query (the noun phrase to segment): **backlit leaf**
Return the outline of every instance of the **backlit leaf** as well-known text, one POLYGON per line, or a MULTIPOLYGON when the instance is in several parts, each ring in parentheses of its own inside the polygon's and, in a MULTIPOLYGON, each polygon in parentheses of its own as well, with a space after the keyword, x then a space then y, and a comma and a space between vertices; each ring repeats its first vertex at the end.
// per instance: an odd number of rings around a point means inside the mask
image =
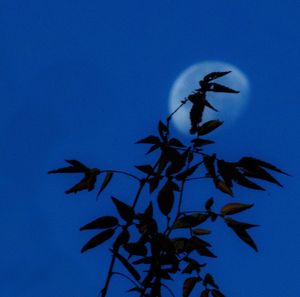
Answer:
POLYGON ((223 85, 216 83, 210 83, 209 86, 210 84, 210 89, 208 91, 216 92, 229 93, 239 93, 239 91, 234 90, 223 85))
POLYGON ((116 207, 118 212, 122 219, 123 219, 127 222, 131 222, 134 217, 134 212, 132 208, 123 202, 118 199, 114 197, 111 197, 116 207))
POLYGON ((107 173, 106 171, 106 175, 104 179, 100 189, 97 195, 98 198, 101 193, 107 186, 111 180, 113 176, 113 172, 108 171, 107 173))
POLYGON ((140 166, 135 166, 136 168, 142 172, 147 174, 150 175, 155 175, 155 173, 151 165, 138 165, 140 166))
POLYGON ((189 277, 191 278, 187 278, 184 282, 183 287, 183 295, 181 296, 186 297, 190 296, 191 293, 195 286, 200 280, 200 278, 198 277, 189 277))
POLYGON ((117 224, 118 226, 118 219, 112 216, 103 216, 96 219, 91 222, 80 228, 81 232, 82 230, 99 229, 103 229, 115 227, 117 224))
POLYGON ((199 135, 205 135, 212 132, 213 131, 219 127, 223 124, 223 122, 218 120, 211 120, 206 122, 201 126, 197 129, 198 136, 199 135))
POLYGON ((151 135, 147 137, 140 140, 135 143, 137 144, 158 144, 160 143, 160 139, 156 136, 151 135))
POLYGON ((138 281, 140 280, 140 275, 137 271, 123 256, 118 253, 115 253, 116 257, 124 266, 133 277, 138 281))
POLYGON ((207 210, 210 210, 214 203, 214 201, 213 197, 211 197, 206 201, 205 205, 205 209, 207 210))
POLYGON ((202 147, 202 146, 211 144, 215 143, 214 141, 203 139, 197 138, 195 139, 194 139, 190 142, 192 142, 194 147, 202 147))
POLYGON ((187 228, 191 228, 201 224, 206 221, 209 217, 209 215, 205 214, 196 213, 191 215, 186 215, 181 217, 175 221, 172 227, 172 229, 187 228))
POLYGON ((200 228, 195 229, 193 230, 193 234, 200 236, 203 235, 207 235, 211 233, 211 231, 209 230, 204 229, 200 228))
POLYGON ((224 216, 226 215, 230 215, 238 213, 248 209, 252 207, 255 204, 251 204, 235 203, 229 203, 224 206, 223 206, 221 210, 221 214, 224 216))
POLYGON ((212 72, 206 75, 203 79, 203 80, 208 82, 224 76, 232 72, 230 71, 226 71, 222 72, 212 72))
POLYGON ((94 248, 111 238, 114 234, 115 230, 113 229, 108 229, 98 234, 92 238, 85 244, 81 250, 81 253, 83 253, 88 250, 94 248))
POLYGON ((157 199, 159 208, 162 213, 166 216, 168 216, 171 211, 173 207, 174 201, 174 194, 173 190, 169 189, 167 189, 166 184, 160 191, 157 199))

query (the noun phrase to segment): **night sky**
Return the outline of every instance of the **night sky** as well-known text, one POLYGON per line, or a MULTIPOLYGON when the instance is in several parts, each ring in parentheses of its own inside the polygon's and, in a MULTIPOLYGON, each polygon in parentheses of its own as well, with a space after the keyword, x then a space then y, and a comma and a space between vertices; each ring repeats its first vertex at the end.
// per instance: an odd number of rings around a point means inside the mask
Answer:
MULTIPOLYGON (((1 186, 0 227, 1 234, 0 297, 85 297, 96 296, 103 283, 110 257, 108 251, 109 243, 80 255, 80 249, 94 232, 79 232, 80 227, 98 216, 116 212, 110 200, 110 194, 130 203, 136 190, 136 182, 124 177, 114 177, 110 185, 96 202, 94 191, 65 196, 64 191, 78 180, 78 176, 48 176, 47 170, 64 166, 64 159, 77 159, 92 167, 127 170, 138 174, 133 165, 145 164, 153 159, 144 156, 145 147, 134 144, 137 140, 155 132, 159 119, 165 119, 168 114, 168 99, 171 86, 180 73, 193 64, 209 60, 217 60, 233 64, 245 73, 250 83, 249 104, 239 120, 229 127, 225 125, 209 137, 217 142, 214 148, 223 159, 234 161, 247 154, 268 161, 289 173, 291 177, 274 175, 283 183, 284 188, 264 183, 268 191, 262 192, 239 189, 234 201, 221 193, 216 194, 221 204, 236 201, 255 204, 254 208, 236 218, 262 226, 250 231, 260 250, 256 253, 240 241, 221 224, 216 224, 216 232, 212 239, 218 259, 209 261, 209 268, 227 297, 299 297, 300 246, 299 215, 300 207, 299 172, 300 156, 299 94, 300 6, 298 0, 226 1, 131 1, 59 0, 29 1, 1 0, 0 5, 0 83, 1 101, 0 118, 1 126, 0 182, 1 186)), ((191 204, 203 204, 213 188, 204 183, 188 192, 191 204)), ((132 286, 125 280, 116 278, 110 296, 124 296, 120 293, 132 286)), ((176 282, 172 287, 180 297, 181 286, 176 282)), ((200 296, 196 290, 194 296, 200 296)))

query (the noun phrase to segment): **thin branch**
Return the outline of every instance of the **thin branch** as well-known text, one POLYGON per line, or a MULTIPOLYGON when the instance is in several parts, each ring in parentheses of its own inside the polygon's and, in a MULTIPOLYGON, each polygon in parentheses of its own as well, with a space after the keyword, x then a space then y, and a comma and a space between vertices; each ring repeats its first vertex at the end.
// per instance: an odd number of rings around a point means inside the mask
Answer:
POLYGON ((101 174, 103 172, 107 173, 108 172, 121 174, 126 175, 135 179, 139 181, 141 181, 141 179, 135 175, 132 174, 125 171, 117 170, 101 170, 101 174))

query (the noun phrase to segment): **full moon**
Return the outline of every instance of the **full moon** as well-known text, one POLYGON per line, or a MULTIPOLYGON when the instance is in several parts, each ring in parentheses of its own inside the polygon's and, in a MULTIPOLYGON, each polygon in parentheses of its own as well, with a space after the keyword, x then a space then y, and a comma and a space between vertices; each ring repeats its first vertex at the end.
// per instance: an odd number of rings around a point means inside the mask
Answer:
MULTIPOLYGON (((222 120, 227 127, 235 122, 243 112, 248 102, 249 94, 249 83, 247 77, 235 66, 228 63, 215 61, 207 61, 192 65, 182 72, 175 81, 171 89, 169 99, 169 112, 172 113, 181 103, 181 101, 199 87, 199 81, 206 75, 211 72, 230 71, 232 72, 223 77, 217 79, 214 81, 240 92, 239 94, 207 92, 207 99, 218 111, 218 113, 208 108, 205 109, 203 116, 203 122, 214 119, 222 120)), ((190 125, 189 114, 191 104, 189 101, 173 115, 172 121, 176 128, 183 134, 189 134, 190 125)))

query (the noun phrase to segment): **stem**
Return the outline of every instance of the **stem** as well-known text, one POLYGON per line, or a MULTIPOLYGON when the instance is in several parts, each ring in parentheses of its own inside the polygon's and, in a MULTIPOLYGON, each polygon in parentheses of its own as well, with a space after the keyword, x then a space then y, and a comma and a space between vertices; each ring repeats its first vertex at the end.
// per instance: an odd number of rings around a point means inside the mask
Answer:
MULTIPOLYGON (((118 254, 119 247, 117 247, 112 256, 111 262, 109 268, 109 269, 105 283, 104 287, 103 288, 100 293, 101 293, 101 296, 104 297, 107 295, 108 288, 113 274, 113 268, 115 263, 116 257, 117 252, 118 254)), ((137 203, 141 193, 144 187, 151 175, 152 174, 148 174, 145 179, 139 179, 140 183, 140 185, 137 192, 133 203, 132 207, 133 211, 137 203)), ((161 160, 161 158, 159 158, 157 162, 155 164, 153 168, 154 171, 156 167, 157 167, 161 160)), ((130 225, 130 222, 126 222, 128 223, 124 226, 124 230, 127 230, 130 225)))
POLYGON ((125 278, 135 285, 135 286, 139 287, 139 284, 134 281, 130 278, 124 274, 119 272, 112 272, 113 275, 119 275, 125 278))
POLYGON ((135 179, 139 181, 140 181, 142 180, 138 177, 130 173, 124 171, 118 170, 101 170, 101 174, 103 172, 107 173, 105 172, 117 173, 121 174, 126 175, 135 179))

